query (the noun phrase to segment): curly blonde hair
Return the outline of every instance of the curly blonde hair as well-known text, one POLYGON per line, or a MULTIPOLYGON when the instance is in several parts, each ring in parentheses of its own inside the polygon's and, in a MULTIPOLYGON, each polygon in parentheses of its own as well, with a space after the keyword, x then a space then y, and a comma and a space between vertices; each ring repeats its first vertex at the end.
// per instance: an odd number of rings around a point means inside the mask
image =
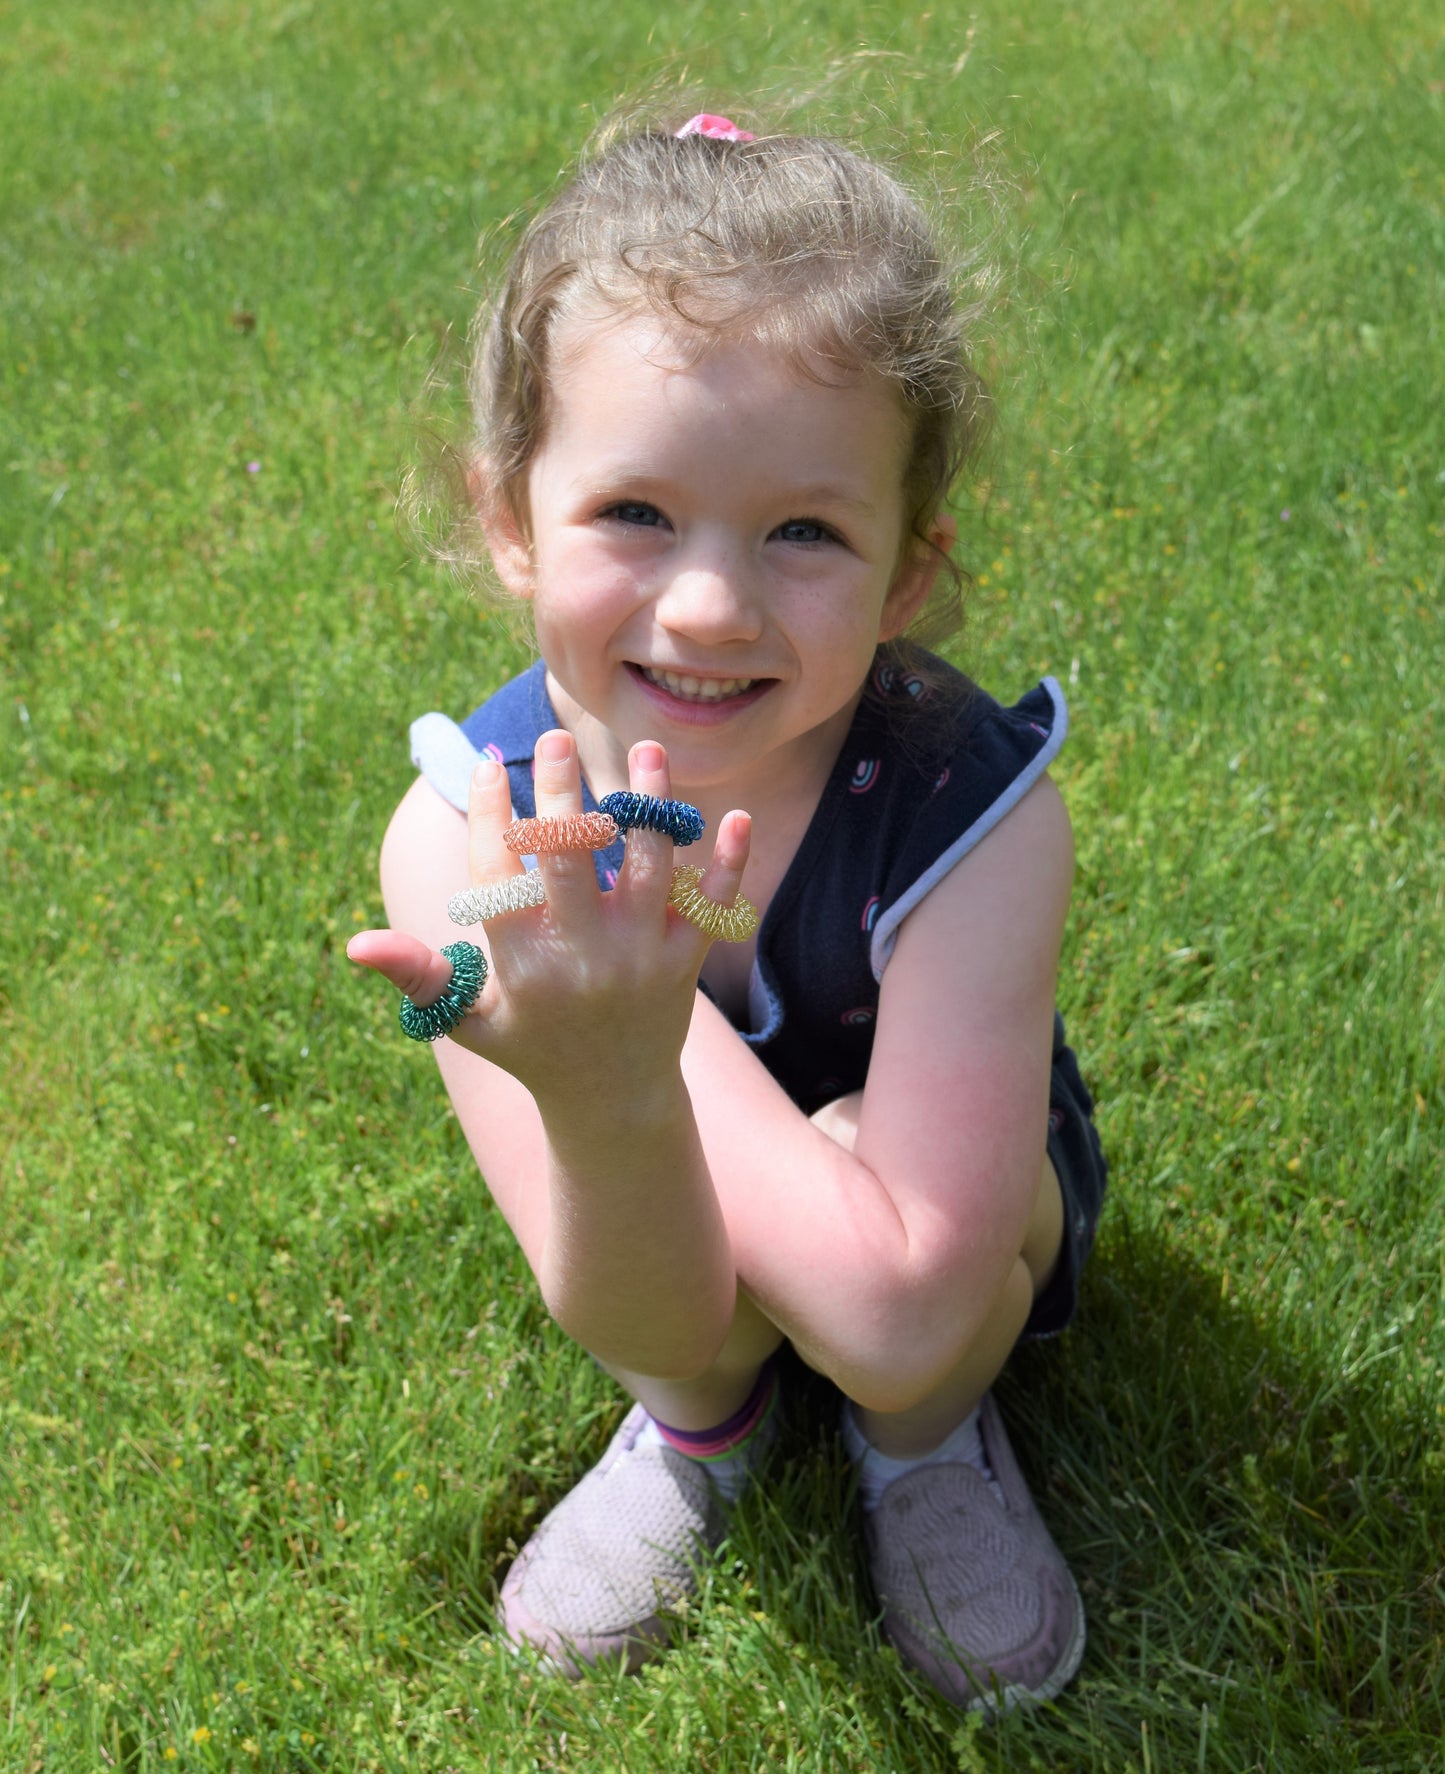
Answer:
MULTIPOLYGON (((780 351, 800 375, 824 381, 872 372, 895 386, 912 430, 903 486, 910 533, 922 543, 950 490, 982 449, 991 422, 992 398, 967 349, 969 327, 987 305, 986 278, 964 279, 946 255, 923 204, 892 171, 831 138, 784 132, 736 141, 698 133, 677 136, 680 120, 627 121, 602 132, 560 189, 527 226, 495 291, 476 314, 468 385, 473 431, 467 453, 472 535, 456 534, 437 552, 470 570, 480 549, 476 516, 503 514, 527 528, 527 473, 549 425, 549 367, 560 322, 599 307, 620 314, 651 311, 701 351, 715 338, 748 339, 780 351)), ((910 636, 927 643, 944 637, 959 626, 963 573, 949 560, 910 636)))

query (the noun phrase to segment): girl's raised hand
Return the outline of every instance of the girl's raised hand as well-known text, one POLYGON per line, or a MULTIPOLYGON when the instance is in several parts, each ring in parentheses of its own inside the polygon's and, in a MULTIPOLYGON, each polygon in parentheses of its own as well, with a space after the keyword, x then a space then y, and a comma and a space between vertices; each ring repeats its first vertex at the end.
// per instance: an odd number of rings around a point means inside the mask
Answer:
MULTIPOLYGON (((485 928, 492 969, 485 988, 449 1037, 514 1074, 543 1103, 564 1098, 580 1112, 617 1106, 675 1081, 708 937, 667 906, 675 853, 665 834, 636 829, 627 836, 625 864, 612 893, 599 891, 590 851, 538 855, 547 903, 489 919, 485 928)), ((472 886, 499 885, 525 872, 501 839, 511 815, 508 777, 500 766, 484 760, 473 775, 468 820, 469 872, 472 886)), ((436 1000, 450 979, 450 962, 436 950, 398 931, 360 933, 347 946, 351 959, 376 969, 421 1006, 436 1000)), ((569 733, 558 730, 540 736, 534 757, 537 816, 566 817, 581 813, 581 783, 575 745, 569 733)), ((700 890, 711 900, 728 907, 738 894, 748 852, 749 816, 735 811, 722 820, 700 890)), ((670 787, 664 748, 643 741, 629 755, 629 787, 638 794, 666 798, 670 787)))

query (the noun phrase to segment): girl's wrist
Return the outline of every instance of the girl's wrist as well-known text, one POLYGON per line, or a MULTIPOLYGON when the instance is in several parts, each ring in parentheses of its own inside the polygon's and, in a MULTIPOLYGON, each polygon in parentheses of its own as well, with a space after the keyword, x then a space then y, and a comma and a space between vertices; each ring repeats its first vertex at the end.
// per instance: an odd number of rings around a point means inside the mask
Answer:
POLYGON ((656 1078, 632 1078, 597 1089, 577 1080, 535 1093, 539 1113, 550 1144, 559 1157, 588 1154, 600 1157, 616 1148, 634 1153, 640 1148, 681 1138, 696 1142, 696 1129, 691 1100, 679 1067, 656 1078))

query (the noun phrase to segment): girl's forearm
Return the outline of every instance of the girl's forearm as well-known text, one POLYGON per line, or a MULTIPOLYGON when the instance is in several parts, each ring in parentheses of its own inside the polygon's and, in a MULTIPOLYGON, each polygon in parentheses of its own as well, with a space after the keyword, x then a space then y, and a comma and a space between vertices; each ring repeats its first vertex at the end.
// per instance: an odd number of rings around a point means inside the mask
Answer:
POLYGON ((940 1238, 926 1217, 901 1211, 879 1173, 803 1115, 740 1040, 716 1008, 700 999, 684 1060, 701 1136, 728 1231, 739 1283, 811 1364, 828 1373, 849 1395, 882 1409, 903 1408, 895 1399, 915 1389, 927 1392, 930 1375, 946 1373, 986 1317, 1012 1266, 1012 1255, 985 1232, 975 1239, 940 1238))
POLYGON ((728 1234, 687 1093, 679 1074, 670 1088, 649 1092, 646 1100, 609 1104, 606 1114, 577 1115, 574 1105, 540 1106, 547 1147, 548 1214, 538 1278, 548 1309, 566 1331, 606 1365, 660 1378, 689 1379, 707 1370, 725 1339, 735 1308, 736 1270, 728 1234))

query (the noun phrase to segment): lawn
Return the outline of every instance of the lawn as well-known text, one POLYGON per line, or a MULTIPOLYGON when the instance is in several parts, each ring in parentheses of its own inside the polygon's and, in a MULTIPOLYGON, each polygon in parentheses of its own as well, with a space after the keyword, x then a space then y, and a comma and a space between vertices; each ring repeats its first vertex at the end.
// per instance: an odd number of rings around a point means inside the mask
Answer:
POLYGON ((985 1770, 1441 1770, 1445 1710, 1445 1214, 1445 720, 1445 403, 1445 32, 1425 0, 1199 1, 831 6, 769 24, 711 0, 671 11, 479 4, 0 1, 0 472, 0 1425, 0 1766, 7 1770, 985 1770), (688 64, 723 107, 865 47, 820 105, 904 144, 970 239, 989 234, 1007 289, 979 344, 999 392, 1001 446, 960 520, 977 583, 959 659, 1008 700, 1049 671, 1069 692, 1073 735, 1055 771, 1075 817, 1080 869, 1060 999, 1097 1095, 1114 1184, 1076 1327, 1015 1361, 1000 1393, 1025 1465, 1084 1590, 1092 1636, 1078 1682, 1046 1711, 984 1730, 939 1703, 878 1639, 827 1401, 800 1385, 774 1483, 750 1497, 674 1655, 639 1677, 564 1685, 512 1659, 491 1635, 497 1584, 517 1543, 606 1443, 620 1398, 551 1325, 472 1166, 428 1056, 398 1038, 393 997, 344 960, 346 936, 381 919, 374 854, 409 772, 406 724, 430 707, 461 716, 528 657, 518 635, 406 540, 394 512, 476 297, 476 238, 537 195, 616 95, 688 64), (991 201, 954 194, 973 144, 993 132, 991 201))

